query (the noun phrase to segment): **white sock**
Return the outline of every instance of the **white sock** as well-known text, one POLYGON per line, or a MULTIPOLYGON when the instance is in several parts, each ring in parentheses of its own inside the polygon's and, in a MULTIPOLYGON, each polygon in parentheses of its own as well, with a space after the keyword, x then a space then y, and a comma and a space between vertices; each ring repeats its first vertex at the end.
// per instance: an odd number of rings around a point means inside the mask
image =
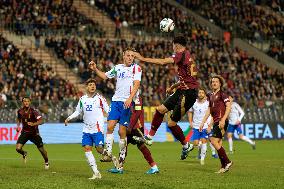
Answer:
POLYGON ((153 139, 151 138, 154 137, 149 134, 146 136, 151 139, 153 139))
POLYGON ((233 152, 231 151, 233 151, 233 142, 232 138, 228 138, 229 147, 229 151, 233 152))
POLYGON ((207 148, 207 144, 205 143, 206 144, 202 144, 201 147, 201 155, 200 153, 201 157, 201 160, 204 160, 206 155, 207 148))
POLYGON ((94 174, 99 173, 98 168, 97 170, 97 165, 94 157, 91 151, 87 152, 85 152, 85 155, 87 159, 87 161, 89 164, 94 174))
POLYGON ((123 164, 126 156, 127 144, 127 138, 123 139, 120 139, 119 144, 119 150, 120 148, 119 157, 119 162, 121 167, 124 167, 122 166, 123 164))
POLYGON ((114 137, 113 133, 111 134, 106 134, 106 151, 108 155, 111 155, 112 153, 112 148, 114 137))
POLYGON ((202 155, 201 154, 201 143, 199 143, 197 147, 198 149, 198 156, 202 155))
POLYGON ((251 144, 252 146, 254 143, 252 140, 245 136, 243 136, 242 139, 243 140, 251 144))
POLYGON ((214 146, 210 143, 209 143, 213 157, 216 153, 214 146))

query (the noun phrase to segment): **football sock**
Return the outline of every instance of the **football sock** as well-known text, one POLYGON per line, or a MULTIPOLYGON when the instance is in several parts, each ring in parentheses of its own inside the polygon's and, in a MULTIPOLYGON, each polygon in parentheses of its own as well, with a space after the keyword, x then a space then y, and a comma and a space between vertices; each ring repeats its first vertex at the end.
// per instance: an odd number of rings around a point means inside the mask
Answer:
POLYGON ((222 168, 225 168, 226 164, 228 164, 230 161, 227 156, 224 148, 221 146, 222 147, 218 150, 217 150, 219 158, 221 162, 222 166, 222 168))
POLYGON ((155 166, 156 164, 153 159, 150 151, 147 147, 146 145, 143 145, 139 147, 139 149, 142 153, 145 159, 151 167, 155 166))
POLYGON ((108 155, 111 155, 112 153, 112 148, 114 137, 113 133, 111 134, 106 134, 106 151, 108 155))
POLYGON ((119 144, 119 150, 120 148, 119 157, 119 161, 121 168, 125 160, 127 148, 127 138, 123 139, 120 139, 119 144))
POLYGON ((204 160, 206 155, 207 148, 207 144, 205 143, 206 144, 202 144, 201 146, 201 150, 200 157, 201 155, 201 160, 204 160))
POLYGON ((187 146, 184 146, 184 148, 188 148, 188 143, 187 142, 185 139, 182 129, 177 125, 175 126, 169 127, 169 128, 176 139, 183 145, 187 145, 187 146))
POLYGON ((233 142, 232 138, 228 138, 229 147, 229 151, 233 152, 231 151, 233 151, 233 142))
POLYGON ((243 136, 242 139, 243 140, 247 142, 252 145, 254 144, 252 140, 245 136, 243 136))
POLYGON ((95 158, 90 150, 89 152, 85 152, 85 155, 87 159, 87 161, 89 164, 94 174, 95 174, 99 172, 97 168, 97 164, 96 163, 95 158))
POLYGON ((164 115, 165 114, 161 114, 157 109, 156 111, 153 118, 151 125, 151 130, 150 128, 149 134, 150 136, 154 136, 156 132, 160 126, 163 121, 164 115))
POLYGON ((22 150, 23 149, 16 149, 16 151, 22 155, 23 155, 27 152, 22 150))

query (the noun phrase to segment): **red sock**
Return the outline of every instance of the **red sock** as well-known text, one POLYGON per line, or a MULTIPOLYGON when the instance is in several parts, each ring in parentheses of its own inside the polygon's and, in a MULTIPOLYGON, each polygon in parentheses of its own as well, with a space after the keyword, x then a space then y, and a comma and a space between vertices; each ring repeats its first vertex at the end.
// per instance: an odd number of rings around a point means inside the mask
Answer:
POLYGON ((176 139, 180 141, 182 145, 185 145, 187 143, 185 139, 185 137, 181 128, 177 125, 176 126, 170 127, 169 128, 176 139))
POLYGON ((161 114, 158 110, 157 112, 157 109, 155 113, 151 124, 151 128, 149 134, 150 136, 154 136, 156 132, 160 126, 163 121, 164 115, 165 114, 161 114))
POLYGON ((142 153, 145 159, 151 167, 155 165, 156 165, 156 164, 153 159, 150 151, 145 145, 143 145, 137 148, 142 152, 142 153))
POLYGON ((224 148, 221 146, 222 147, 218 150, 217 150, 219 158, 221 162, 222 166, 222 168, 225 168, 226 164, 228 164, 230 161, 227 156, 224 148))

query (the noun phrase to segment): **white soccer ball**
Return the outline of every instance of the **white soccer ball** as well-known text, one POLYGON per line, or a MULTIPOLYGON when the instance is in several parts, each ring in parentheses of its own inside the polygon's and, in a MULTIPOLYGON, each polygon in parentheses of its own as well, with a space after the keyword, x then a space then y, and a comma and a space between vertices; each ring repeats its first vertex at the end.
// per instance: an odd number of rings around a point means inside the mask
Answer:
POLYGON ((174 30, 175 25, 172 19, 168 18, 164 18, 160 23, 160 30, 163 32, 170 32, 174 30))

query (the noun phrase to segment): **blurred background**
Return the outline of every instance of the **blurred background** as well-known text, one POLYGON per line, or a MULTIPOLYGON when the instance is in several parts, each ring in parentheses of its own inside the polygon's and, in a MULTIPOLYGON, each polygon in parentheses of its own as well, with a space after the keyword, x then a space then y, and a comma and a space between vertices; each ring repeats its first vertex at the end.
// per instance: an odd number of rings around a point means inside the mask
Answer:
MULTIPOLYGON (((8 128, 7 123, 15 123, 17 109, 21 108, 21 96, 31 96, 33 106, 41 112, 47 123, 60 123, 73 112, 78 100, 85 92, 84 81, 91 77, 95 77, 98 81, 96 89, 110 101, 115 89, 115 80, 102 81, 95 74, 88 71, 87 66, 90 60, 95 60, 100 70, 107 71, 117 64, 122 63, 121 54, 123 49, 128 46, 133 47, 145 57, 167 57, 172 55, 172 40, 173 36, 181 33, 188 38, 188 47, 199 68, 199 83, 209 91, 208 85, 211 74, 221 74, 227 82, 226 92, 234 96, 236 101, 242 106, 246 114, 242 123, 252 123, 254 129, 256 123, 275 125, 270 127, 272 134, 278 123, 283 125, 284 117, 284 1, 280 0, 144 0, 0 0, 0 128, 8 128), (172 33, 162 33, 159 29, 159 23, 164 17, 174 19, 175 29, 172 33)), ((145 122, 151 122, 155 106, 159 105, 166 96, 166 88, 177 81, 177 69, 174 65, 160 66, 137 62, 143 69, 141 90, 145 108, 145 122)), ((277 138, 283 138, 284 131, 282 127, 275 131, 277 138)), ((182 120, 187 122, 187 116, 182 120)))

